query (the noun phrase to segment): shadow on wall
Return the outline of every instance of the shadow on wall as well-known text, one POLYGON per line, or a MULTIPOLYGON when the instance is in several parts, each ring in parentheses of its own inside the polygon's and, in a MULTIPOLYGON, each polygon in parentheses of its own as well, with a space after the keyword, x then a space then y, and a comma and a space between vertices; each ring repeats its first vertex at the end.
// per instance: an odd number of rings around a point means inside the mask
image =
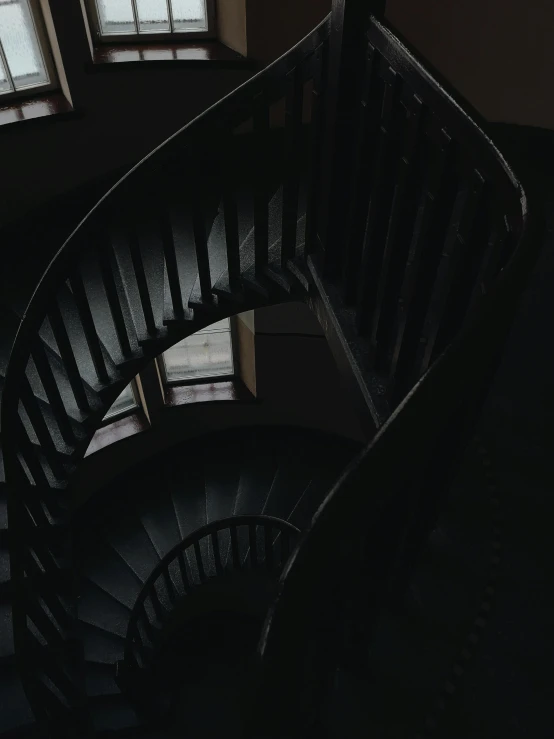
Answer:
POLYGON ((249 425, 291 425, 331 432, 362 442, 367 440, 360 426, 356 412, 341 387, 339 373, 320 325, 304 303, 292 303, 254 311, 255 335, 256 390, 257 400, 194 403, 165 409, 161 418, 152 428, 111 445, 85 458, 73 479, 72 486, 80 502, 116 475, 135 464, 138 458, 146 458, 169 446, 210 431, 249 425))

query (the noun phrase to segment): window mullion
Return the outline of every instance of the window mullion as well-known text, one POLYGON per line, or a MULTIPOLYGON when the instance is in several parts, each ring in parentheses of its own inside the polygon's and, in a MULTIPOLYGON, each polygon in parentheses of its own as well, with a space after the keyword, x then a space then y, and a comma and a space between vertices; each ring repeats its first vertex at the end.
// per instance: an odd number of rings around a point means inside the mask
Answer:
POLYGON ((173 15, 172 4, 171 0, 166 0, 167 4, 169 22, 170 26, 170 33, 173 34, 175 29, 174 28, 174 20, 173 15))
POLYGON ((137 0, 131 0, 133 13, 134 17, 135 27, 137 35, 140 33, 139 17, 138 13, 137 0))
POLYGON ((0 39, 0 59, 2 60, 2 64, 5 70, 8 82, 11 88, 11 92, 16 90, 14 81, 11 72, 4 50, 1 38, 0 39))

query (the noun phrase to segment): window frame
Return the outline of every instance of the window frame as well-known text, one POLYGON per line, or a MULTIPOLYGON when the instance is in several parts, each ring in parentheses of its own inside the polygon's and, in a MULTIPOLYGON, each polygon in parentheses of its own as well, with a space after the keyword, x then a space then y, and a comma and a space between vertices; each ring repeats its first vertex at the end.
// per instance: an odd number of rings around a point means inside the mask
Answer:
POLYGON ((109 412, 104 416, 100 427, 104 427, 131 415, 144 410, 143 407, 137 382, 138 383, 140 372, 123 388, 121 392, 129 386, 131 386, 132 391, 135 402, 133 406, 121 411, 115 412, 109 416, 109 412))
MULTIPOLYGON (((163 386, 166 390, 168 388, 206 384, 212 384, 218 382, 228 382, 237 378, 238 374, 237 367, 238 348, 237 331, 235 316, 229 318, 230 326, 231 350, 233 369, 230 374, 220 375, 209 375, 196 378, 189 378, 172 380, 168 379, 164 358, 164 353, 160 354, 156 359, 163 386)), ((204 327, 209 329, 209 326, 204 327)))
MULTIPOLYGON (((41 52, 47 74, 50 82, 43 84, 5 92, 0 92, 0 107, 7 101, 38 96, 59 89, 60 83, 52 49, 52 44, 46 26, 40 0, 27 0, 36 33, 38 45, 41 52)), ((0 43, 0 58, 8 76, 8 81, 15 86, 5 54, 0 43)), ((18 0, 13 0, 14 5, 18 0)))
MULTIPOLYGON (((149 33, 117 34, 102 35, 98 8, 95 0, 85 0, 87 8, 87 15, 94 44, 140 44, 145 45, 162 42, 169 43, 179 43, 199 39, 217 39, 216 24, 216 11, 215 0, 205 0, 207 12, 207 31, 188 31, 149 33)), ((134 6, 137 0, 131 0, 134 6)))

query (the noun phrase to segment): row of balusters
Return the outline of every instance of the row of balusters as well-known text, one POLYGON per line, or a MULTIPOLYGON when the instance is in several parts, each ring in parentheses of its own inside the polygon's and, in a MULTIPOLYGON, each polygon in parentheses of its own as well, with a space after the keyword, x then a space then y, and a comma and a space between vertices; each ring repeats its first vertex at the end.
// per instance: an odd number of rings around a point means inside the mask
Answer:
POLYGON ((178 545, 167 555, 153 572, 145 584, 135 605, 128 626, 125 655, 126 668, 146 667, 160 627, 166 621, 177 602, 211 577, 222 577, 226 574, 262 569, 269 573, 278 572, 287 560, 293 543, 299 532, 294 526, 285 522, 257 517, 237 517, 212 524, 178 545))
POLYGON ((368 42, 367 63, 360 98, 356 144, 353 148, 351 201, 338 254, 333 255, 334 244, 326 246, 337 268, 330 278, 340 284, 343 301, 354 308, 357 332, 367 340, 371 365, 392 408, 396 405, 460 330, 469 311, 490 288, 516 244, 506 214, 510 208, 505 189, 499 191, 495 184, 506 175, 497 164, 480 160, 475 135, 467 140, 459 129, 459 110, 435 109, 428 85, 414 86, 378 46, 379 38, 368 42))
MULTIPOLYGON (((58 281, 64 297, 54 293, 48 303, 41 326, 28 349, 27 371, 20 387, 18 453, 29 482, 45 488, 66 480, 72 468, 67 455, 86 437, 87 420, 106 408, 105 397, 115 382, 122 389, 125 366, 147 354, 150 341, 152 355, 160 352, 161 342, 168 339, 168 329, 156 323, 152 296, 139 238, 142 211, 151 208, 146 217, 155 224, 162 250, 172 310, 171 324, 190 321, 193 315, 183 297, 178 251, 163 188, 154 191, 148 181, 163 182, 164 163, 150 162, 115 190, 72 238, 78 245, 66 279, 58 281), (130 259, 131 273, 122 274, 113 233, 118 230, 128 234, 125 243, 130 259), (139 324, 131 318, 129 300, 123 285, 132 282, 140 301, 139 324), (98 325, 99 316, 111 324, 116 341, 108 353, 98 325), (76 327, 86 341, 86 359, 77 355, 74 338, 76 327), (96 297, 86 279, 93 269, 97 278, 96 297), (57 351, 51 350, 40 337, 51 335, 57 351), (54 423, 47 424, 44 413, 50 409, 54 423), (85 361, 94 369, 84 376, 85 361), (52 426, 60 433, 52 435, 52 426)), ((309 159, 310 182, 302 184, 307 190, 306 243, 313 243, 318 201, 318 152, 324 120, 323 96, 325 77, 326 46, 322 44, 303 64, 293 67, 275 89, 259 92, 250 103, 248 120, 252 120, 256 164, 252 186, 256 276, 264 276, 268 263, 268 204, 272 196, 264 153, 270 131, 271 105, 283 100, 285 117, 282 182, 282 229, 281 266, 285 268, 297 257, 297 240, 303 160, 309 159), (307 140, 302 131, 307 104, 313 133, 307 140), (310 141, 311 151, 303 151, 306 140, 310 141)), ((212 187, 219 188, 224 216, 229 287, 237 299, 242 292, 238 206, 233 178, 240 163, 233 159, 233 133, 219 126, 216 150, 222 158, 214 169, 212 187)), ((181 190, 192 222, 193 244, 203 306, 198 305, 198 313, 213 306, 212 284, 215 276, 210 273, 207 224, 217 213, 207 214, 202 195, 206 177, 188 172, 192 185, 181 190)), ((180 161, 186 161, 187 147, 180 151, 180 161)))
MULTIPOLYGON (((21 370, 20 382, 7 381, 13 391, 5 397, 3 422, 12 432, 6 450, 8 473, 19 495, 10 502, 10 525, 19 532, 18 546, 12 548, 13 580, 18 593, 14 601, 15 647, 22 656, 24 684, 38 718, 79 727, 79 735, 88 735, 83 658, 76 632, 71 562, 72 548, 69 524, 71 505, 65 487, 70 474, 104 413, 147 355, 154 356, 192 329, 181 326, 174 333, 157 323, 139 230, 146 219, 161 244, 172 322, 192 321, 193 315, 183 296, 179 260, 163 185, 168 171, 180 168, 179 177, 192 185, 181 188, 194 235, 189 247, 194 253, 202 301, 208 309, 213 303, 206 213, 202 189, 195 189, 196 174, 219 157, 213 179, 219 189, 224 217, 229 289, 238 296, 243 288, 240 258, 239 215, 234 176, 241 163, 233 157, 234 133, 242 122, 251 122, 258 161, 251 184, 255 235, 255 273, 263 276, 268 263, 268 204, 272 195, 264 154, 270 129, 270 110, 283 99, 285 122, 282 167, 283 205, 281 267, 295 259, 302 158, 308 158, 307 239, 315 233, 319 160, 318 145, 323 127, 328 28, 323 27, 301 48, 293 51, 252 88, 246 87, 208 113, 201 125, 144 163, 102 201, 65 246, 28 309, 21 334, 10 361, 21 370), (123 277, 113 233, 124 232, 130 267, 123 277), (132 281, 139 304, 131 317, 123 279, 132 281), (108 351, 98 320, 109 323, 113 339, 108 351), (97 279, 94 296, 87 279, 92 264, 97 279), (310 148, 304 151, 306 121, 311 121, 310 148), (199 162, 198 148, 205 153, 199 162)), ((236 528, 230 528, 230 560, 237 569, 236 528)), ((281 561, 289 554, 288 530, 281 538, 281 561)), ((193 547, 201 580, 202 560, 198 542, 193 547)), ((267 564, 280 557, 274 549, 265 548, 267 564)), ((250 546, 249 555, 252 566, 257 560, 257 549, 250 546)), ((209 546, 218 554, 213 537, 209 546)), ((222 565, 215 556, 216 571, 222 565)))

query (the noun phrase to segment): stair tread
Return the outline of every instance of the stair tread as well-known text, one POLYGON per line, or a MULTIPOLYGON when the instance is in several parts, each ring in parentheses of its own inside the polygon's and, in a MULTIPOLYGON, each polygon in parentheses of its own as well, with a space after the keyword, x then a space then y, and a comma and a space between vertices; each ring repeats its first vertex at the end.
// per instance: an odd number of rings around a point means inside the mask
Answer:
POLYGON ((0 664, 0 703, 1 731, 8 731, 14 729, 23 727, 34 722, 34 716, 24 691, 16 666, 0 664))
POLYGON ((14 646, 12 626, 12 611, 11 602, 0 602, 0 658, 4 658, 14 654, 14 646))
POLYGON ((87 695, 91 697, 120 694, 121 692, 115 680, 115 665, 110 664, 87 661, 85 674, 87 695))
POLYGON ((148 535, 137 516, 132 515, 122 520, 108 538, 112 546, 140 579, 144 582, 160 561, 159 557, 148 535))
POLYGON ((110 732, 119 731, 140 726, 140 722, 125 696, 120 693, 118 694, 104 695, 96 696, 91 698, 93 720, 96 731, 104 731, 109 730, 110 732))
POLYGON ((123 659, 125 640, 116 634, 106 631, 84 621, 79 621, 78 627, 82 637, 85 660, 89 661, 105 663, 113 666, 117 661, 123 659))
POLYGON ((131 611, 125 606, 108 593, 91 581, 88 581, 88 587, 82 587, 78 605, 78 616, 79 620, 124 638, 126 634, 131 611))
MULTIPOLYGON (((188 306, 194 286, 197 281, 198 268, 191 209, 187 205, 171 208, 171 220, 181 291, 181 296, 186 319, 190 320, 191 312, 188 306)), ((180 318, 174 314, 167 273, 167 269, 164 269, 164 322, 171 322, 180 318)), ((217 212, 217 202, 214 196, 210 202, 205 205, 205 218, 206 234, 210 233, 211 227, 217 212)))
POLYGON ((150 222, 144 221, 137 230, 140 254, 142 261, 156 331, 155 335, 149 335, 142 308, 139 289, 129 246, 129 235, 117 233, 116 242, 116 257, 121 273, 128 303, 136 330, 139 345, 152 341, 162 340, 167 336, 168 330, 163 324, 163 297, 164 275, 164 261, 161 240, 150 222))
POLYGON ((81 576, 86 578, 118 600, 129 609, 133 607, 142 586, 142 582, 134 573, 115 550, 106 543, 102 543, 91 558, 83 565, 81 576))
MULTIPOLYGON (((85 253, 81 266, 86 292, 96 328, 97 333, 113 362, 118 366, 124 365, 143 355, 139 347, 132 319, 124 293, 123 285, 116 282, 120 303, 124 318, 132 356, 124 356, 117 335, 96 255, 92 253, 85 253)), ((113 276, 118 277, 117 270, 113 276)))
MULTIPOLYGON (((147 500, 137 506, 137 512, 150 539, 160 559, 164 557, 173 547, 181 541, 181 537, 171 496, 169 490, 160 489, 156 497, 155 505, 151 505, 153 501, 147 500)), ((153 479, 152 484, 159 484, 159 480, 153 479)))

